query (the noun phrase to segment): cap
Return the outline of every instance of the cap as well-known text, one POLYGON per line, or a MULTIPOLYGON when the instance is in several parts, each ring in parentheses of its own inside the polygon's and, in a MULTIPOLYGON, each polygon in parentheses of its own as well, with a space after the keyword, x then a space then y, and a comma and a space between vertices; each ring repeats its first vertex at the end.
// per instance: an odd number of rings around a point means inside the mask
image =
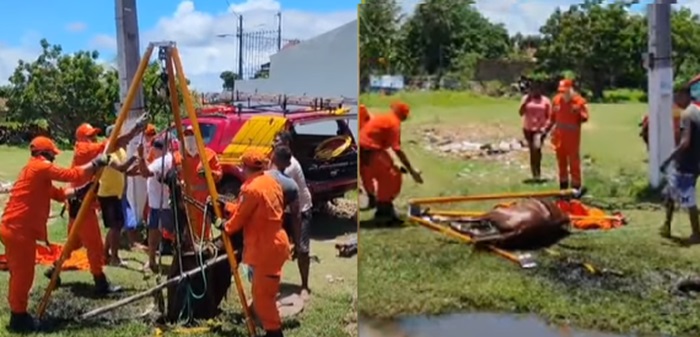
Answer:
POLYGON ((396 101, 391 104, 391 110, 399 117, 403 119, 404 119, 408 118, 410 111, 409 105, 405 103, 400 101, 396 101))
POLYGON ((183 131, 183 134, 186 135, 193 135, 194 133, 194 131, 192 125, 188 125, 183 131))
POLYGON ((148 124, 146 127, 145 131, 144 129, 144 134, 147 136, 155 136, 157 133, 156 127, 152 124, 148 124))
POLYGON ((260 151, 255 149, 249 149, 244 152, 241 159, 242 159, 243 166, 253 169, 259 170, 267 167, 269 163, 269 160, 267 155, 260 151))
POLYGON ((56 155, 60 153, 53 140, 47 137, 43 136, 38 136, 33 139, 30 143, 30 151, 46 151, 54 153, 56 155))
POLYGON ((563 92, 567 91, 572 88, 573 88, 574 85, 573 80, 568 79, 564 79, 559 82, 558 90, 560 93, 563 92))
POLYGON ((94 128, 91 124, 87 123, 82 123, 76 130, 75 135, 76 139, 80 139, 93 137, 101 132, 101 129, 98 128, 94 128))

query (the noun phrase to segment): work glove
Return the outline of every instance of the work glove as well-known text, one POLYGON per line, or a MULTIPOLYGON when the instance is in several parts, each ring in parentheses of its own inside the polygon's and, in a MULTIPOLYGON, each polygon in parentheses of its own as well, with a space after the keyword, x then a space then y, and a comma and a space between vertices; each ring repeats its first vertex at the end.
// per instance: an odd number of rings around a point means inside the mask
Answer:
POLYGON ((92 165, 95 167, 102 167, 107 166, 110 162, 110 156, 103 154, 92 160, 92 165))
MULTIPOLYGON (((210 197, 208 197, 205 205, 209 215, 211 219, 215 219, 218 220, 214 209, 214 204, 210 197)), ((217 202, 219 207, 222 212, 222 216, 226 219, 230 217, 230 213, 228 215, 225 209, 225 202, 218 198, 217 202)))

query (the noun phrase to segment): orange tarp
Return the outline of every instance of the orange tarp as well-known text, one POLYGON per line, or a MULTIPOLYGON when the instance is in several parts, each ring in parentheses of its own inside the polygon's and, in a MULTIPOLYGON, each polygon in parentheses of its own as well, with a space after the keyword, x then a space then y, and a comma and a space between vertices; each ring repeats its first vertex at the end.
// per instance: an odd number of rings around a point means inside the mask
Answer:
POLYGON ((564 200, 557 201, 557 206, 563 211, 571 216, 576 216, 576 218, 571 221, 573 227, 579 229, 583 230, 600 229, 605 230, 617 228, 624 225, 624 217, 620 214, 606 214, 603 210, 593 207, 588 206, 577 200, 566 201, 564 200))
MULTIPOLYGON (((606 230, 621 227, 624 225, 624 218, 620 213, 610 214, 606 214, 603 210, 583 204, 580 200, 559 200, 555 203, 563 212, 575 218, 571 220, 572 227, 581 230, 606 230)), ((516 203, 514 202, 497 204, 494 208, 503 207, 508 207, 516 203)))
MULTIPOLYGON (((58 244, 53 244, 49 247, 38 244, 36 246, 36 264, 50 266, 60 258, 63 246, 58 244)), ((73 252, 70 258, 63 263, 62 270, 89 270, 89 265, 87 257, 87 253, 85 249, 80 249, 73 252)), ((3 253, 0 257, 0 270, 7 270, 7 261, 5 256, 3 253)))

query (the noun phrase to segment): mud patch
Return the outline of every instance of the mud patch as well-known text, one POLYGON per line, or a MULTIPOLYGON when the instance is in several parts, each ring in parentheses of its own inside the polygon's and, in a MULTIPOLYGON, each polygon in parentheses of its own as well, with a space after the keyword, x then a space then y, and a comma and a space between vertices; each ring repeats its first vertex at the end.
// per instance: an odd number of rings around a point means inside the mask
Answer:
MULTIPOLYGON (((152 305, 152 299, 146 299, 137 303, 119 308, 89 320, 79 321, 76 318, 89 311, 103 305, 109 302, 119 300, 116 298, 111 298, 99 301, 86 297, 76 296, 75 294, 63 291, 56 291, 52 295, 49 305, 41 322, 40 327, 43 332, 50 332, 67 329, 87 329, 91 327, 100 326, 116 327, 127 322, 142 321, 145 323, 155 323, 157 315, 144 315, 145 309, 152 305)), ((39 303, 44 292, 37 292, 32 295, 31 303, 39 303)))
POLYGON ((462 126, 428 127, 420 130, 426 150, 445 156, 451 156, 465 159, 478 158, 496 159, 502 161, 520 161, 520 154, 527 151, 526 143, 518 133, 516 128, 499 124, 469 124, 462 126))
POLYGON ((693 300, 698 298, 700 294, 700 277, 684 274, 675 271, 663 270, 650 270, 639 274, 627 272, 610 268, 593 261, 587 261, 574 258, 546 258, 539 261, 540 266, 532 271, 536 276, 570 289, 574 292, 603 292, 621 294, 641 299, 649 298, 665 294, 679 301, 693 300))

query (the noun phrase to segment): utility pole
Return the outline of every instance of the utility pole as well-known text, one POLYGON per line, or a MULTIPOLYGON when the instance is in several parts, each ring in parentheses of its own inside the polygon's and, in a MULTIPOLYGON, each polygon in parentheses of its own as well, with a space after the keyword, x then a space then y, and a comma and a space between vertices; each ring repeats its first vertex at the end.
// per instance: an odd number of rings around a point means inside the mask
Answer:
POLYGON ((278 26, 277 29, 277 42, 278 50, 279 52, 282 48, 282 17, 281 12, 278 12, 277 15, 278 26))
POLYGON ((648 73, 649 134, 649 178, 651 187, 659 187, 662 179, 660 169, 661 165, 670 155, 674 147, 673 126, 672 122, 673 88, 672 52, 671 35, 671 4, 675 3, 675 0, 655 0, 654 3, 647 5, 648 25, 649 29, 648 42, 648 52, 646 58, 648 73))
POLYGON ((243 70, 243 16, 239 14, 238 17, 238 27, 237 31, 238 43, 238 74, 240 79, 242 80, 244 79, 243 70))
MULTIPOLYGON (((120 103, 126 98, 128 89, 132 82, 140 61, 140 44, 136 0, 115 0, 115 8, 118 60, 118 68, 120 91, 120 103)), ((146 180, 141 177, 130 177, 127 186, 127 197, 136 217, 137 221, 141 221, 142 213, 146 200, 146 180)), ((143 91, 141 87, 137 92, 126 123, 130 126, 145 112, 144 105, 143 91)), ((127 152, 130 157, 135 154, 142 137, 137 137, 127 146, 127 152)))

